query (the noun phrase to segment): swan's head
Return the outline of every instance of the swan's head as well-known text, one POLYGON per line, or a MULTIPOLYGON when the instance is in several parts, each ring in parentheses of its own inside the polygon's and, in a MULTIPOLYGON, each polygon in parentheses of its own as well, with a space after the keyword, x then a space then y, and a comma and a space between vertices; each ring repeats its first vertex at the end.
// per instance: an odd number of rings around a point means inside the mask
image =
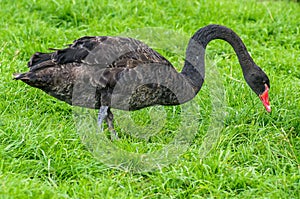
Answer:
POLYGON ((271 112, 271 109, 269 99, 269 95, 268 93, 270 88, 270 84, 268 76, 262 70, 262 69, 257 66, 257 67, 252 68, 245 76, 246 81, 251 88, 259 97, 263 104, 265 108, 268 112, 271 112))

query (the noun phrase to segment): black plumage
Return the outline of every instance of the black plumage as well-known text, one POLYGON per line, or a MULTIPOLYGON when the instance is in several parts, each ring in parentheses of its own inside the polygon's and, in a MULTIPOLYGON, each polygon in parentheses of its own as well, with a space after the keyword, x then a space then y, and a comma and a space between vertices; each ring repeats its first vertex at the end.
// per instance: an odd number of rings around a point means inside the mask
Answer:
POLYGON ((192 99, 200 90, 204 80, 204 60, 205 48, 210 41, 216 39, 221 39, 230 43, 234 49, 237 55, 242 68, 245 79, 254 92, 261 97, 270 86, 269 80, 267 76, 253 61, 241 39, 230 29, 226 27, 218 25, 210 25, 198 30, 191 38, 187 48, 185 64, 181 73, 178 73, 168 60, 142 42, 131 38, 103 36, 83 37, 77 40, 66 48, 49 53, 44 53, 38 52, 33 55, 28 63, 29 72, 15 75, 15 80, 21 80, 31 86, 39 88, 52 96, 69 104, 89 108, 100 109, 98 119, 100 124, 105 118, 108 123, 109 128, 113 131, 113 115, 110 108, 126 110, 137 110, 148 106, 157 105, 176 105, 184 103, 192 99))

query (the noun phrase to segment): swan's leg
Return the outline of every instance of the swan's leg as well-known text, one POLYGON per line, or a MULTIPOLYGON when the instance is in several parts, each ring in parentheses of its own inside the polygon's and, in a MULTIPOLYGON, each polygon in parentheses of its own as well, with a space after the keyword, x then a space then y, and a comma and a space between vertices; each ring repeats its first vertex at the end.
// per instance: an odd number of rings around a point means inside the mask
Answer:
POLYGON ((97 123, 98 121, 98 125, 100 128, 102 132, 103 130, 103 120, 107 117, 108 113, 108 108, 110 107, 106 106, 101 106, 98 113, 98 118, 97 123))
POLYGON ((111 108, 108 108, 107 113, 106 121, 110 132, 111 134, 111 140, 117 140, 118 138, 117 132, 115 131, 113 121, 113 114, 110 109, 111 108))
POLYGON ((113 119, 113 115, 108 106, 101 106, 98 113, 98 125, 103 133, 103 119, 104 121, 104 118, 107 123, 109 130, 111 134, 111 140, 115 140, 119 138, 118 137, 116 131, 114 130, 113 119))

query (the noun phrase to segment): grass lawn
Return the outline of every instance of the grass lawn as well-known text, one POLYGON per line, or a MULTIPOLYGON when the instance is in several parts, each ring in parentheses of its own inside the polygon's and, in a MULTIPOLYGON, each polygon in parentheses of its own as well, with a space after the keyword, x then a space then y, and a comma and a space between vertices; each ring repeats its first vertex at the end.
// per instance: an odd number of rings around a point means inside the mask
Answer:
MULTIPOLYGON (((0 15, 0 190, 0 198, 246 198, 300 198, 300 3, 295 1, 277 1, 229 0, 189 2, 181 1, 95 1, 89 0, 15 1, 1 0, 0 15), (100 154, 94 153, 82 140, 78 130, 78 123, 74 118, 74 108, 36 89, 11 79, 13 73, 27 71, 27 63, 31 55, 37 51, 48 51, 48 48, 60 48, 78 38, 85 35, 125 35, 141 39, 168 58, 178 70, 182 69, 184 51, 189 37, 198 29, 212 23, 225 25, 236 31, 242 38, 256 63, 268 74, 271 84, 270 95, 272 110, 270 114, 265 111, 261 103, 243 79, 239 64, 232 48, 224 41, 214 41, 209 44, 206 53, 206 61, 218 69, 218 81, 223 85, 226 96, 223 100, 224 107, 217 113, 222 114, 222 125, 217 128, 219 134, 208 152, 204 154, 201 147, 206 140, 207 132, 212 133, 210 126, 214 121, 211 85, 217 81, 214 75, 209 75, 202 89, 194 100, 200 110, 192 114, 198 123, 195 136, 188 146, 178 157, 170 152, 166 158, 169 163, 159 169, 145 172, 135 172, 117 168, 113 168, 104 162, 100 154)), ((145 109, 131 113, 116 110, 116 119, 125 116, 132 119, 136 125, 150 131, 147 125, 156 119, 161 130, 158 134, 146 139, 121 132, 121 139, 112 144, 124 152, 119 154, 126 161, 127 156, 158 152, 176 136, 176 128, 181 126, 182 119, 176 117, 179 107, 145 109), (166 121, 161 124, 160 116, 164 117, 166 121)), ((123 129, 118 125, 117 129, 120 133, 123 129)), ((108 161, 107 154, 102 154, 108 161)))

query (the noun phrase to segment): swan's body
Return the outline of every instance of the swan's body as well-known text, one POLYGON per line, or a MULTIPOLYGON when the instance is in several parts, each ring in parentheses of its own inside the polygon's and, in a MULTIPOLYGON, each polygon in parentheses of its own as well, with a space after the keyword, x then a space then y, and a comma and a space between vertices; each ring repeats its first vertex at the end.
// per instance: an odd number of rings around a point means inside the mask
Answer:
POLYGON ((19 79, 31 86, 36 87, 57 98, 70 104, 85 107, 99 109, 99 123, 105 118, 108 123, 109 128, 113 129, 111 108, 127 110, 137 110, 148 106, 157 105, 176 105, 181 104, 192 99, 200 90, 204 80, 204 60, 205 48, 210 41, 216 39, 222 39, 231 44, 237 55, 242 68, 245 79, 254 92, 259 95, 267 110, 270 111, 268 96, 268 90, 270 86, 268 77, 253 61, 241 39, 230 29, 223 26, 215 25, 210 25, 198 30, 191 39, 187 48, 186 59, 182 72, 178 73, 169 61, 145 44, 137 40, 130 38, 101 36, 93 37, 83 37, 77 40, 67 48, 50 53, 35 53, 32 57, 28 64, 30 71, 26 73, 15 75, 15 79, 19 79))

